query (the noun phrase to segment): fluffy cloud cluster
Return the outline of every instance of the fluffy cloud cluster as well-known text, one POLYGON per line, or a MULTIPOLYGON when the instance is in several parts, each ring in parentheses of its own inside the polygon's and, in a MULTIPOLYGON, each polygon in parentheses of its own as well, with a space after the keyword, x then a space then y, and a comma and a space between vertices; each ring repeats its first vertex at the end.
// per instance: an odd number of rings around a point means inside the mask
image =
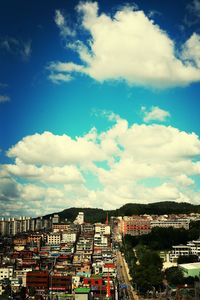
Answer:
MULTIPOLYGON (((199 61, 200 57, 199 52, 199 35, 195 33, 182 45, 181 49, 177 49, 175 42, 168 36, 167 32, 163 31, 155 22, 143 12, 127 6, 117 11, 113 17, 104 13, 98 14, 98 2, 82 2, 78 5, 77 12, 82 18, 81 29, 87 31, 90 35, 89 40, 74 40, 67 43, 68 47, 77 53, 82 64, 76 64, 72 62, 53 62, 49 64, 49 69, 51 73, 49 77, 54 82, 68 81, 73 78, 73 74, 78 72, 87 75, 100 82, 108 80, 124 80, 130 85, 150 86, 151 87, 161 88, 177 86, 184 86, 194 82, 200 81, 200 76, 199 61)), ((57 11, 56 25, 64 26, 64 20, 57 11)))
POLYGON ((73 206, 83 206, 102 207, 108 209, 118 207, 128 202, 136 202, 143 203, 168 200, 185 201, 195 203, 199 202, 199 192, 195 177, 200 175, 200 140, 196 134, 181 131, 174 127, 155 124, 149 125, 128 124, 126 120, 112 114, 107 117, 115 123, 107 130, 99 134, 95 128, 83 136, 73 139, 67 135, 55 135, 49 132, 27 136, 7 151, 7 155, 15 161, 11 164, 1 165, 0 178, 0 190, 1 208, 12 214, 20 213, 38 215, 59 210, 73 206))
POLYGON ((142 107, 142 109, 141 109, 144 115, 144 122, 156 121, 160 121, 161 122, 166 121, 167 118, 170 117, 170 113, 169 112, 162 109, 156 106, 153 106, 149 112, 146 108, 147 107, 142 107))

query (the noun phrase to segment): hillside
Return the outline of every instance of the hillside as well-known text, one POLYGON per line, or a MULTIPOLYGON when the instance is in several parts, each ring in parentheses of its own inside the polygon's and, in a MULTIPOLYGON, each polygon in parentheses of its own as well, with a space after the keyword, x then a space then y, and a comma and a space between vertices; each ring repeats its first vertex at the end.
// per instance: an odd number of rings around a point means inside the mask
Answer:
MULTIPOLYGON (((200 205, 195 205, 187 203, 179 203, 171 201, 166 201, 164 202, 159 202, 147 204, 143 204, 129 203, 124 205, 118 209, 114 210, 105 210, 97 208, 79 208, 75 207, 69 208, 57 213, 60 217, 62 221, 66 219, 69 221, 73 221, 81 210, 85 215, 85 221, 93 223, 98 222, 105 222, 107 213, 107 211, 109 216, 121 216, 128 215, 126 216, 145 214, 156 214, 160 215, 165 214, 180 214, 196 212, 200 212, 200 205)), ((45 217, 51 216, 53 214, 46 216, 45 217)))

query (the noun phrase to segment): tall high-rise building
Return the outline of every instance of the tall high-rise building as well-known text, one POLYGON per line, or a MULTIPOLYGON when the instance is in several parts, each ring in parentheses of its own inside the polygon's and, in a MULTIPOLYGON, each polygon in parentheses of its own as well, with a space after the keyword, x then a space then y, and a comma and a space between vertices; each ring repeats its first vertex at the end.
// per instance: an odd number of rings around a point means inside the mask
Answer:
POLYGON ((60 220, 60 218, 58 214, 54 214, 52 220, 52 224, 58 224, 60 220))
POLYGON ((7 220, 6 222, 5 218, 1 218, 0 223, 0 235, 5 236, 7 233, 7 220))
POLYGON ((75 220, 74 219, 74 224, 76 224, 80 225, 84 223, 84 212, 79 212, 75 220))

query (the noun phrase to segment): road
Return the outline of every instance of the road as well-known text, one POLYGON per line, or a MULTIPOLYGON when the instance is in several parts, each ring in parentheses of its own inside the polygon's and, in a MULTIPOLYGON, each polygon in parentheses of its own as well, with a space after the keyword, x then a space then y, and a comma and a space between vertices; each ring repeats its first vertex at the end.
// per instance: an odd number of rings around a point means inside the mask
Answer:
POLYGON ((138 296, 133 288, 130 283, 130 277, 128 272, 128 268, 122 255, 120 251, 117 251, 116 256, 117 254, 117 266, 119 283, 121 284, 125 284, 126 286, 126 288, 121 288, 120 293, 121 299, 128 300, 140 300, 139 296, 138 296))

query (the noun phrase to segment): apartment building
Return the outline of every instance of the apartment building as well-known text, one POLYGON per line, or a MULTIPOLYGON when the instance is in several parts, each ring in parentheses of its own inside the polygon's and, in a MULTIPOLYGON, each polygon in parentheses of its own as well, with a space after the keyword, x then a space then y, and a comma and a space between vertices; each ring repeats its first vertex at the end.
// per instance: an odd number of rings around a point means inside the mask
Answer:
POLYGON ((72 232, 63 232, 61 236, 62 236, 62 242, 71 243, 75 243, 77 236, 77 234, 72 232))
POLYGON ((7 267, 1 267, 0 270, 0 280, 7 278, 11 280, 11 279, 13 276, 13 266, 9 266, 7 267))
POLYGON ((189 246, 185 245, 175 245, 177 246, 173 246, 173 248, 170 252, 169 254, 169 258, 170 262, 176 262, 180 255, 181 256, 189 256, 191 253, 191 248, 189 246))
POLYGON ((197 255, 200 259, 200 240, 194 240, 192 241, 187 244, 191 249, 191 253, 194 255, 197 255))
POLYGON ((52 218, 52 224, 58 224, 60 220, 60 218, 58 214, 54 214, 52 218))
POLYGON ((22 286, 26 287, 26 282, 27 272, 31 272, 32 270, 32 268, 22 268, 24 269, 19 269, 15 270, 15 276, 21 284, 22 286))
POLYGON ((27 272, 26 284, 27 288, 32 288, 33 286, 36 290, 43 291, 47 291, 49 287, 49 276, 47 271, 34 271, 30 272, 27 272))
POLYGON ((47 244, 52 245, 60 245, 61 241, 61 234, 59 233, 51 233, 47 235, 47 244))
POLYGON ((192 241, 187 243, 187 245, 178 245, 171 247, 173 248, 169 253, 169 258, 170 262, 176 262, 180 255, 181 256, 197 255, 200 259, 200 240, 194 240, 192 241))
POLYGON ((151 228, 156 227, 168 228, 169 227, 177 228, 178 229, 183 228, 187 230, 189 229, 190 221, 189 219, 165 219, 161 220, 157 219, 158 220, 152 220, 151 223, 151 228))
POLYGON ((43 235, 41 234, 32 234, 28 235, 27 239, 27 243, 29 243, 31 245, 37 245, 38 248, 40 248, 43 237, 43 235))
POLYGON ((107 236, 102 234, 103 233, 95 233, 94 238, 94 248, 107 248, 108 246, 108 244, 109 240, 107 236))
POLYGON ((81 252, 79 251, 83 252, 83 251, 88 253, 92 253, 93 249, 93 238, 88 238, 80 237, 77 243, 76 248, 76 252, 81 252))
POLYGON ((149 219, 145 217, 139 216, 124 216, 120 221, 120 229, 122 234, 124 235, 128 234, 134 236, 136 236, 150 233, 151 231, 151 224, 149 219))
POLYGON ((75 220, 74 219, 74 224, 80 225, 84 223, 84 212, 79 212, 75 220))
POLYGON ((95 223, 95 234, 97 233, 105 235, 110 235, 111 229, 110 231, 110 226, 106 224, 99 223, 95 223))
POLYGON ((52 230, 53 232, 57 232, 68 231, 70 227, 70 224, 64 223, 55 223, 57 224, 52 224, 52 230))

